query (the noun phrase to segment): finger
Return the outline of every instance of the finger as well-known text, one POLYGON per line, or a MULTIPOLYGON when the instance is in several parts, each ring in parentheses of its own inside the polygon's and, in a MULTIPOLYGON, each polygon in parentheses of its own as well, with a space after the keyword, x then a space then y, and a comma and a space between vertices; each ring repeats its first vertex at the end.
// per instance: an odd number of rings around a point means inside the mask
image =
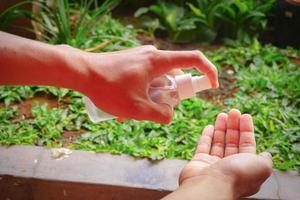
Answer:
POLYGON ((267 152, 263 152, 259 154, 259 155, 272 161, 272 157, 271 153, 267 152))
POLYGON ((210 125, 209 125, 205 127, 198 142, 198 144, 196 150, 196 154, 199 153, 204 153, 209 154, 211 149, 211 147, 212 139, 214 131, 214 126, 210 125))
POLYGON ((178 69, 172 69, 172 70, 167 73, 167 74, 171 76, 175 76, 184 74, 184 72, 182 70, 178 69))
POLYGON ((265 178, 263 179, 266 179, 271 175, 273 168, 272 155, 268 152, 263 152, 259 154, 260 157, 262 162, 264 163, 264 169, 263 176, 260 176, 262 177, 264 176, 265 178))
MULTIPOLYGON (((247 185, 247 189, 242 191, 240 194, 244 197, 246 196, 250 196, 258 192, 260 188, 260 187, 267 179, 272 173, 273 168, 272 167, 272 161, 269 156, 270 156, 270 154, 266 152, 264 152, 258 155, 258 156, 253 154, 254 157, 255 155, 255 159, 251 159, 252 166, 246 171, 243 173, 249 173, 247 174, 250 179, 252 183, 256 183, 254 184, 249 184, 247 185)), ((249 157, 249 153, 248 156, 249 159, 251 156, 249 157)))
POLYGON ((254 131, 253 123, 252 118, 249 114, 243 114, 240 118, 240 132, 239 149, 239 153, 251 153, 255 154, 256 152, 256 145, 254 131))
POLYGON ((217 88, 219 84, 218 83, 218 73, 216 68, 203 54, 203 53, 197 50, 189 51, 168 51, 158 50, 158 55, 156 59, 154 59, 155 64, 153 65, 158 66, 153 69, 153 73, 154 77, 161 75, 166 73, 172 69, 177 68, 190 68, 195 67, 200 71, 204 73, 209 79, 213 88, 217 88))
POLYGON ((227 125, 225 140, 225 156, 227 156, 238 153, 239 149, 238 150, 239 140, 239 126, 240 118, 241 114, 239 110, 235 109, 231 109, 228 114, 227 125))
POLYGON ((217 117, 215 124, 215 128, 213 136, 212 146, 210 154, 218 157, 223 158, 224 154, 225 138, 226 127, 228 115, 224 113, 220 113, 217 117))

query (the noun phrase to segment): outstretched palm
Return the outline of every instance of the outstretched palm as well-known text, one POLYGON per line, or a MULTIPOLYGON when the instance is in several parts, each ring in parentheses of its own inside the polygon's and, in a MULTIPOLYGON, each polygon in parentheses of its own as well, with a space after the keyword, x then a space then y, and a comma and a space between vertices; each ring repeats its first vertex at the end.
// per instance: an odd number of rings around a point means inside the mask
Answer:
POLYGON ((228 114, 222 113, 218 115, 214 126, 208 125, 203 131, 197 146, 196 153, 192 159, 184 168, 181 173, 179 181, 181 185, 193 178, 214 173, 221 176, 221 175, 230 176, 230 179, 233 179, 238 193, 242 196, 249 195, 255 193, 266 178, 270 175, 272 168, 271 156, 266 152, 256 156, 256 143, 255 141, 253 124, 251 116, 247 114, 242 115, 238 110, 233 109, 228 114), (242 187, 246 184, 247 183, 246 187, 242 187))

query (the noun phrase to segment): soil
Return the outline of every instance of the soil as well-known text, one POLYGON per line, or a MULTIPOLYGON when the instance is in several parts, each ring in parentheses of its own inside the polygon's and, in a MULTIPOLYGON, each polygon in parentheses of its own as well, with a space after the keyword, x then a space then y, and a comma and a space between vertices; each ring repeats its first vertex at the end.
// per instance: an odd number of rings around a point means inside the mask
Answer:
POLYGON ((74 142, 76 139, 77 138, 86 131, 82 129, 83 130, 73 131, 63 131, 62 136, 63 140, 62 138, 63 147, 67 147, 71 144, 74 143, 74 142))
POLYGON ((58 107, 59 105, 59 103, 56 97, 52 95, 43 93, 38 93, 38 94, 31 98, 23 100, 18 104, 14 104, 17 105, 19 107, 20 117, 28 119, 33 117, 31 112, 32 108, 35 104, 48 104, 48 107, 53 108, 58 107))
MULTIPOLYGON (((33 118, 32 111, 31 113, 32 107, 36 104, 47 104, 49 108, 53 108, 64 107, 68 100, 60 102, 56 97, 50 94, 43 93, 39 93, 34 96, 34 97, 26 99, 25 99, 19 103, 13 103, 12 106, 18 106, 19 114, 17 117, 12 120, 13 124, 21 120, 27 119, 31 119, 33 118)), ((64 147, 66 147, 75 141, 75 139, 85 132, 85 130, 81 129, 83 130, 74 131, 70 131, 64 130, 62 133, 62 142, 64 147)), ((0 107, 4 106, 3 102, 0 102, 0 107)))
POLYGON ((148 36, 144 34, 141 34, 137 36, 142 45, 153 45, 159 49, 164 50, 195 50, 195 49, 208 51, 211 50, 215 50, 221 47, 223 45, 215 45, 209 44, 211 45, 206 44, 192 43, 174 43, 167 40, 167 38, 155 38, 148 36))
POLYGON ((291 61, 295 64, 300 65, 300 57, 296 58, 292 58, 291 61))
POLYGON ((236 78, 234 70, 229 66, 226 66, 222 68, 222 69, 219 73, 219 88, 215 90, 209 90, 199 93, 199 97, 208 101, 210 101, 215 104, 222 105, 223 105, 225 99, 230 98, 235 96, 233 95, 239 91, 239 88, 236 87, 236 78))
MULTIPOLYGON (((43 93, 37 93, 35 96, 30 98, 24 99, 20 102, 15 102, 10 105, 13 106, 17 106, 18 108, 19 113, 16 117, 12 119, 12 122, 15 123, 21 120, 27 119, 31 119, 33 118, 32 111, 31 113, 32 107, 36 104, 46 104, 51 108, 59 107, 60 104, 58 100, 55 96, 49 94, 43 93)), ((0 102, 0 107, 4 107, 4 103, 2 102, 0 102)))

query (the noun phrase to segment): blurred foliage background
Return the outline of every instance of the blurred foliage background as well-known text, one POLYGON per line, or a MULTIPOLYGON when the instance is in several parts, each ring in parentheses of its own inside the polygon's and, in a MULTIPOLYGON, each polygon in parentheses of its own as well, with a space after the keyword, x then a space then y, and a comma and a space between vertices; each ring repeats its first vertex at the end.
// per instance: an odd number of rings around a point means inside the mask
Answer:
POLYGON ((8 31, 13 27, 31 32, 38 40, 52 44, 67 44, 91 52, 104 52, 120 50, 150 43, 168 49, 201 49, 217 66, 220 72, 221 86, 219 90, 205 92, 196 98, 183 101, 175 110, 174 119, 170 125, 166 126, 150 122, 127 121, 121 124, 113 120, 95 124, 89 120, 82 102, 82 94, 67 89, 41 86, 0 86, 0 143, 4 145, 25 144, 53 147, 64 147, 99 152, 124 153, 139 157, 146 157, 154 160, 167 158, 190 159, 201 131, 205 125, 213 123, 218 112, 227 112, 230 108, 237 108, 244 112, 249 113, 254 117, 256 137, 259 151, 268 151, 272 153, 275 167, 282 170, 300 170, 300 54, 299 49, 289 47, 279 48, 266 42, 263 38, 270 26, 270 21, 277 13, 273 10, 276 5, 275 0, 244 1, 240 0, 230 0, 224 1, 216 0, 136 1, 132 0, 123 2, 114 0, 98 1, 71 1, 67 0, 57 1, 20 1, 0 13, 0 30, 8 31), (25 18, 31 21, 32 27, 15 25, 14 20, 25 18))

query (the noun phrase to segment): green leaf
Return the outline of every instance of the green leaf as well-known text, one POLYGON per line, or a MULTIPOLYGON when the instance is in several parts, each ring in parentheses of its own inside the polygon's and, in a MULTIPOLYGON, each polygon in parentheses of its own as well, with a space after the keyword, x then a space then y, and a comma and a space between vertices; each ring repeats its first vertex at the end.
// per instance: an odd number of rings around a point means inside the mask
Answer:
POLYGON ((201 18, 206 18, 206 14, 201 11, 200 8, 196 8, 193 4, 189 3, 187 3, 187 4, 193 13, 197 16, 201 18))
POLYGON ((148 11, 149 13, 149 8, 145 7, 143 7, 139 8, 134 14, 134 17, 139 17, 147 13, 148 11))

